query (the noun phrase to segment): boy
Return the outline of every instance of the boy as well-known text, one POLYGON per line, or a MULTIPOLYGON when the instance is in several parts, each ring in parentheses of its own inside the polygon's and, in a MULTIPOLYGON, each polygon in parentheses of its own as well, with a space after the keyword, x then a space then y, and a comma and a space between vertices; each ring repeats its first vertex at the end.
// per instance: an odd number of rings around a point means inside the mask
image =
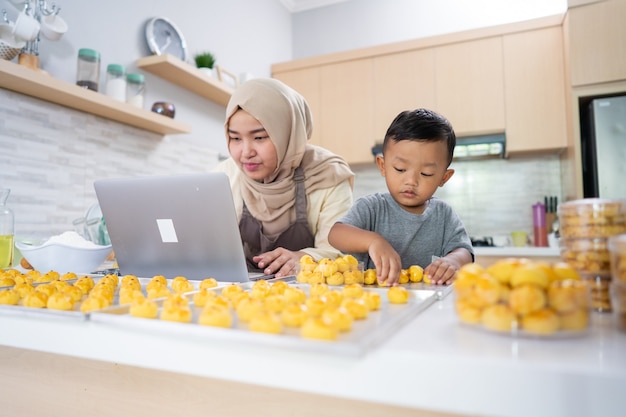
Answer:
POLYGON ((413 265, 420 265, 436 285, 447 285, 452 283, 458 270, 464 264, 473 262, 473 249, 468 235, 460 219, 448 204, 432 196, 438 187, 442 187, 454 174, 454 169, 449 169, 456 143, 455 133, 448 120, 435 112, 425 109, 401 112, 391 124, 386 133, 383 145, 383 155, 376 156, 376 163, 385 180, 389 192, 372 194, 358 199, 348 213, 333 225, 329 233, 329 242, 340 251, 355 254, 358 260, 364 262, 366 270, 375 267, 379 284, 392 285, 398 282, 401 270, 413 265))

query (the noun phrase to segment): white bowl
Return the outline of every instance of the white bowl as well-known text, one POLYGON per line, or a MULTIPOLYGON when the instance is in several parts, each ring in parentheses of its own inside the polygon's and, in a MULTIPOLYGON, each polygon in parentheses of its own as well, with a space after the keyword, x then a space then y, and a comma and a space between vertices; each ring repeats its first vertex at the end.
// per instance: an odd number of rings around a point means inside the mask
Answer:
POLYGON ((93 272, 103 263, 112 251, 112 246, 76 247, 61 243, 47 243, 37 246, 22 242, 16 241, 15 245, 25 259, 37 270, 44 273, 53 270, 61 274, 72 272, 79 274, 84 274, 93 272))

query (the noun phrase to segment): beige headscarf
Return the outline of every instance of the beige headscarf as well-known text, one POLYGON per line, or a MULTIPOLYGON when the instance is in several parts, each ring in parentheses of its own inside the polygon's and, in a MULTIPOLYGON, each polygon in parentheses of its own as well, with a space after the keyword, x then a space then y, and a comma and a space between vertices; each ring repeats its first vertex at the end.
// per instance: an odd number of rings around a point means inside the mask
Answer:
POLYGON ((279 164, 270 179, 264 182, 258 182, 242 174, 240 185, 244 202, 251 214, 263 224, 263 230, 266 235, 276 235, 285 230, 295 219, 295 184, 293 177, 295 169, 301 165, 305 176, 304 182, 307 194, 319 189, 330 188, 348 179, 352 182, 354 175, 345 161, 340 157, 322 148, 306 144, 312 133, 312 116, 307 103, 301 95, 283 83, 275 79, 256 79, 245 82, 236 89, 227 105, 225 128, 228 142, 228 124, 231 117, 237 110, 242 109, 254 117, 262 124, 276 148, 279 164))

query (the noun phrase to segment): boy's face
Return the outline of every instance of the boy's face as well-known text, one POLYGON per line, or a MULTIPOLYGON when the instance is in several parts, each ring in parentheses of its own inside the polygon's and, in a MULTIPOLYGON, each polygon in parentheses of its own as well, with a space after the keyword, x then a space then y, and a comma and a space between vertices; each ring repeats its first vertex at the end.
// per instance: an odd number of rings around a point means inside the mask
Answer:
POLYGON ((381 173, 385 179, 387 187, 391 195, 398 204, 408 212, 419 214, 423 213, 426 207, 426 203, 432 196, 438 187, 442 186, 454 175, 454 170, 448 168, 447 160, 448 156, 446 141, 424 141, 404 140, 397 142, 392 140, 388 143, 383 156, 377 156, 376 161, 381 173))

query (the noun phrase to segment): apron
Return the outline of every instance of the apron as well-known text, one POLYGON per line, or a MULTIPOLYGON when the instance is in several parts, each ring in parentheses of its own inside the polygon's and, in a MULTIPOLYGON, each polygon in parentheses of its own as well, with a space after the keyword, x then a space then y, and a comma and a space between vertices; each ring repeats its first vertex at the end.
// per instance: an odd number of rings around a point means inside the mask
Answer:
POLYGON ((261 272, 256 263, 252 261, 253 256, 273 250, 280 247, 293 251, 298 251, 304 248, 313 246, 316 241, 310 229, 307 216, 307 212, 306 191, 304 185, 304 176, 300 166, 295 170, 294 177, 294 181, 296 185, 295 201, 296 217, 296 221, 285 230, 272 239, 265 236, 262 230, 262 224, 255 218, 251 215, 244 202, 243 206, 242 215, 239 225, 240 234, 242 239, 248 271, 253 272, 261 272))

